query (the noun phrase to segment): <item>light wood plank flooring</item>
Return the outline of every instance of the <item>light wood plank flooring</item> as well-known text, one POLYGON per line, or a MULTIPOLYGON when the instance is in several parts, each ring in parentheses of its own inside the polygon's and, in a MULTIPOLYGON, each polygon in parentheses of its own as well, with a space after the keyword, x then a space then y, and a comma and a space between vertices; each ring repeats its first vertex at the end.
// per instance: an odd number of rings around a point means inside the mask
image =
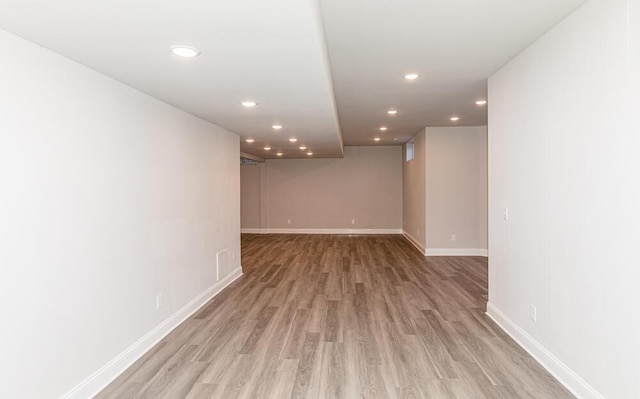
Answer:
POLYGON ((174 331, 96 397, 101 398, 349 398, 572 398, 570 394, 527 354, 484 315, 487 298, 487 261, 478 257, 424 257, 400 236, 254 235, 242 235, 242 262, 245 274, 174 331))

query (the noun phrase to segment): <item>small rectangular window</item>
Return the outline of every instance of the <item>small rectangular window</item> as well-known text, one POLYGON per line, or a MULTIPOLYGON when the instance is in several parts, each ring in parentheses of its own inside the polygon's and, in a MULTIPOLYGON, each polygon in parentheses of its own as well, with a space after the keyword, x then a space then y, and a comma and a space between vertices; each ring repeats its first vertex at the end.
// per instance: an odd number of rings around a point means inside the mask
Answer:
POLYGON ((406 160, 407 162, 413 159, 414 157, 414 150, 415 144, 414 140, 410 140, 412 141, 407 142, 406 147, 406 160))

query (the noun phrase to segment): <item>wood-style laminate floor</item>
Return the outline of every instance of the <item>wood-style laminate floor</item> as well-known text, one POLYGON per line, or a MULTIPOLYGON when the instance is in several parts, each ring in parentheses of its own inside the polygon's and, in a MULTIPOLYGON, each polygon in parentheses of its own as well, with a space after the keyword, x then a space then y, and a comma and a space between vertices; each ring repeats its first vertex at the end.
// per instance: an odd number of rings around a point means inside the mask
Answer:
POLYGON ((487 261, 478 257, 424 257, 401 236, 253 235, 242 235, 242 262, 245 274, 174 331, 96 397, 101 398, 343 398, 347 399, 366 398, 572 398, 570 394, 527 354, 484 315, 487 298, 487 261))

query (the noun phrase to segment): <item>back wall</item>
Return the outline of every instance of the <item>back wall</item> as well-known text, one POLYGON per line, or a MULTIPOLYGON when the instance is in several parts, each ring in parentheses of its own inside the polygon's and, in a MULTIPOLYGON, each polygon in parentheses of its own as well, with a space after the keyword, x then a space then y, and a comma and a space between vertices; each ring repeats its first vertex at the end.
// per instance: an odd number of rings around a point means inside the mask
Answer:
POLYGON ((266 161, 266 172, 262 175, 257 171, 261 166, 243 166, 242 178, 251 176, 251 183, 243 182, 242 198, 245 204, 242 215, 244 232, 249 232, 257 230, 275 232, 292 229, 291 231, 327 229, 332 230, 367 230, 371 232, 400 233, 402 226, 402 146, 344 147, 344 158, 334 159, 278 159, 266 161), (255 209, 260 209, 267 215, 261 215, 261 225, 256 227, 255 209), (255 201, 266 201, 261 207, 255 201), (257 188, 263 191, 260 195, 256 195, 257 188), (244 211, 252 208, 251 216, 244 211))

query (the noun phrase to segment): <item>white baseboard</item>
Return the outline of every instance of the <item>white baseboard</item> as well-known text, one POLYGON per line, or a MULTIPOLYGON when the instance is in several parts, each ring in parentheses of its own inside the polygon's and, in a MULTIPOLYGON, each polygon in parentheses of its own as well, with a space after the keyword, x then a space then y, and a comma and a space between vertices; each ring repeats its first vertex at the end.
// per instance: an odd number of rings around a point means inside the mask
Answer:
POLYGON ((426 254, 425 247, 416 239, 411 235, 407 232, 403 230, 402 234, 407 240, 419 250, 422 254, 426 256, 426 254))
POLYGON ((264 233, 271 234, 402 234, 402 229, 307 229, 285 228, 268 228, 264 233))
POLYGON ((485 249, 479 249, 457 248, 426 248, 426 256, 482 256, 487 257, 489 252, 485 249))
POLYGON ((488 302, 486 314, 510 336, 564 386, 578 398, 583 399, 605 399, 604 397, 552 353, 539 343, 492 304, 488 302))
POLYGON ((241 234, 265 234, 266 232, 266 230, 265 229, 257 228, 242 228, 241 230, 241 234))
POLYGON ((62 396, 60 399, 82 399, 91 398, 98 394, 104 388, 180 324, 197 311, 211 299, 242 275, 242 268, 238 267, 222 279, 199 295, 128 348, 62 396))

